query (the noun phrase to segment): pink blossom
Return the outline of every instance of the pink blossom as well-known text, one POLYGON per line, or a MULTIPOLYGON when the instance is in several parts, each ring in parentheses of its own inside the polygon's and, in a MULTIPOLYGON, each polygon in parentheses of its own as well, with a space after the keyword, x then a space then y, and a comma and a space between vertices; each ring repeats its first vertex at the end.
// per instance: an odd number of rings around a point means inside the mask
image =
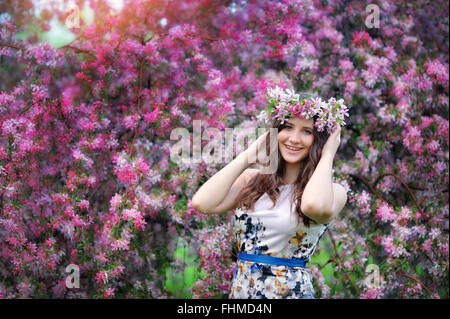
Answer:
POLYGON ((422 244, 421 249, 421 250, 427 252, 431 252, 433 248, 432 245, 433 241, 432 239, 428 239, 422 244))
POLYGON ((144 174, 148 173, 150 169, 150 167, 142 158, 138 158, 135 163, 135 167, 144 174))
POLYGON ((104 293, 104 298, 108 299, 114 297, 115 295, 115 288, 107 288, 104 293))
POLYGON ((137 173, 134 168, 128 165, 123 168, 114 168, 114 173, 118 176, 119 180, 126 184, 133 184, 137 183, 138 179, 138 177, 137 173))
POLYGON ((387 236, 382 239, 381 243, 390 256, 396 258, 404 255, 408 255, 408 253, 401 244, 394 244, 392 236, 387 236))
POLYGON ((370 212, 370 208, 371 198, 370 194, 365 191, 364 191, 360 194, 362 195, 357 196, 357 199, 358 203, 362 209, 363 214, 364 213, 368 213, 370 212))
POLYGON ((56 241, 52 238, 47 239, 45 242, 45 246, 46 244, 47 248, 51 248, 55 242, 56 241))
POLYGON ((141 117, 137 114, 133 114, 135 115, 130 115, 125 117, 123 120, 124 126, 128 129, 135 129, 137 125, 140 118, 141 117))
POLYGON ((130 243, 128 239, 123 240, 121 239, 117 240, 116 240, 111 243, 111 249, 112 251, 123 250, 129 250, 129 243, 130 243))
POLYGON ((96 255, 95 259, 98 260, 104 264, 108 262, 108 258, 103 254, 101 254, 97 256, 96 255))
POLYGON ((105 142, 103 138, 101 137, 96 137, 89 145, 89 147, 91 150, 100 149, 105 145, 105 142))
POLYGON ((432 84, 432 82, 428 76, 425 75, 420 77, 418 82, 417 84, 417 88, 424 91, 428 91, 432 89, 433 82, 432 84))
POLYGON ((421 124, 420 126, 422 129, 430 127, 434 121, 434 119, 430 117, 426 116, 423 116, 421 119, 421 124))
POLYGON ((31 58, 35 59, 37 64, 41 65, 45 65, 51 67, 56 67, 61 65, 62 61, 59 56, 60 53, 56 51, 49 43, 46 42, 39 44, 33 46, 29 45, 26 46, 26 50, 24 56, 26 58, 31 59, 31 58))
POLYGON ((362 299, 379 299, 383 297, 383 290, 380 286, 379 288, 368 288, 364 293, 359 296, 362 299))
POLYGON ((157 122, 158 121, 161 114, 161 112, 159 109, 155 109, 154 111, 146 113, 143 116, 144 121, 148 124, 157 122))
POLYGON ((403 206, 398 217, 399 220, 406 221, 410 220, 412 216, 412 212, 410 211, 408 207, 404 206, 403 206))
POLYGON ((432 78, 436 80, 436 82, 440 84, 444 84, 447 88, 448 87, 449 75, 449 68, 448 64, 442 64, 439 60, 435 59, 437 60, 429 61, 425 62, 426 70, 427 74, 431 76, 432 78))
POLYGON ((413 226, 412 228, 412 232, 418 235, 419 238, 423 238, 427 233, 427 231, 424 225, 421 225, 417 226, 413 226))
POLYGON ((79 204, 78 202, 78 207, 81 209, 88 209, 89 205, 89 201, 85 200, 81 200, 79 204))
POLYGON ((439 161, 435 163, 434 168, 435 171, 437 176, 441 175, 443 171, 447 168, 448 168, 448 163, 447 165, 443 162, 441 161, 439 161))
POLYGON ((26 283, 25 281, 18 284, 17 286, 17 290, 18 290, 20 294, 20 298, 29 298, 33 296, 34 290, 32 285, 27 279, 26 283))
POLYGON ((370 48, 372 45, 372 40, 370 36, 367 32, 363 31, 356 31, 353 36, 353 40, 352 40, 354 44, 359 46, 363 44, 364 40, 370 48))
POLYGON ((396 216, 392 207, 390 206, 385 202, 383 202, 381 206, 377 208, 377 213, 376 217, 380 219, 385 222, 393 221, 394 220, 396 216))
POLYGON ((49 269, 53 271, 54 270, 56 269, 56 262, 54 260, 50 260, 49 262, 48 260, 48 265, 49 269))
POLYGON ((441 235, 441 230, 437 228, 433 228, 430 233, 431 240, 432 239, 438 239, 441 235))
POLYGON ((96 273, 95 280, 97 284, 103 283, 101 284, 107 284, 108 282, 108 272, 104 271, 100 271, 96 273))
POLYGON ((354 67, 352 62, 348 58, 339 61, 339 68, 344 71, 348 71, 353 69, 354 67))
POLYGON ((110 209, 114 210, 112 211, 117 211, 120 205, 121 205, 123 200, 121 195, 116 193, 111 199, 110 202, 111 207, 110 209))
POLYGON ((431 154, 435 154, 438 150, 440 147, 439 142, 435 140, 433 140, 427 144, 426 147, 426 148, 431 154))
POLYGON ((357 82, 353 81, 348 81, 346 84, 346 86, 345 91, 350 93, 352 94, 356 92, 357 86, 357 82))
POLYGON ((73 111, 72 96, 72 90, 68 88, 64 90, 61 97, 61 108, 63 112, 63 114, 67 116, 69 114, 73 111))

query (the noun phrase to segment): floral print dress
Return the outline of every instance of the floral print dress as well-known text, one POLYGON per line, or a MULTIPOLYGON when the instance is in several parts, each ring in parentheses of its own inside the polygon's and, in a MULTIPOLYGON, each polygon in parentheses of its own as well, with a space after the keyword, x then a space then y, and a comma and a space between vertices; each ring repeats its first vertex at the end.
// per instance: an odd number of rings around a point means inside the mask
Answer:
MULTIPOLYGON (((239 253, 262 255, 292 259, 299 259, 308 262, 313 254, 321 238, 328 228, 329 224, 317 224, 311 221, 308 228, 303 224, 295 211, 295 205, 291 205, 290 197, 293 190, 293 184, 279 186, 280 194, 274 208, 273 203, 266 193, 258 199, 252 211, 245 211, 240 208, 235 209, 233 230, 239 253)), ((281 298, 314 299, 314 292, 311 275, 306 268, 294 266, 277 266, 261 262, 244 261, 238 259, 231 287, 230 298, 235 299, 262 299, 267 298, 272 299, 281 298)))

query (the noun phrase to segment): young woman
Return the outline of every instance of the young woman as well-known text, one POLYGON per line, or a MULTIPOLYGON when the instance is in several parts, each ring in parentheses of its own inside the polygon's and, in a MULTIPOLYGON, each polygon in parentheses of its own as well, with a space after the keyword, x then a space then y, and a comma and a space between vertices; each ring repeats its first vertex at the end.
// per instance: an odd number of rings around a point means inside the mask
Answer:
MULTIPOLYGON (((311 276, 305 267, 330 223, 344 207, 347 200, 345 187, 332 182, 332 170, 333 160, 340 142, 340 124, 335 125, 334 133, 317 130, 318 116, 310 118, 292 115, 293 111, 290 117, 276 117, 271 119, 271 127, 278 129, 278 167, 274 174, 261 173, 258 169, 250 168, 249 154, 258 154, 256 159, 258 163, 267 163, 266 152, 251 153, 257 150, 268 149, 270 132, 261 136, 247 149, 203 184, 192 199, 193 207, 204 213, 221 213, 234 210, 234 228, 239 254, 231 289, 230 298, 286 298, 313 299, 314 295, 311 276)), ((312 110, 318 110, 320 106, 312 106, 312 110)))

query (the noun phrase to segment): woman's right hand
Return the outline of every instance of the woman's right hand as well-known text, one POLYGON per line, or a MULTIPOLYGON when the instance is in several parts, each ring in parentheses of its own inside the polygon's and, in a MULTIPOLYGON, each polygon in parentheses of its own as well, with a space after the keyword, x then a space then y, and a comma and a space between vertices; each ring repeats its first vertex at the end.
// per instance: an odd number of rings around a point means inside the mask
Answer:
POLYGON ((277 136, 272 137, 272 141, 270 141, 269 131, 268 131, 262 135, 255 141, 249 146, 245 152, 249 164, 257 163, 261 165, 265 166, 269 163, 271 158, 277 150, 278 143, 277 140, 277 136))
POLYGON ((225 212, 233 208, 236 203, 236 199, 250 177, 250 175, 255 176, 256 172, 259 174, 272 174, 276 172, 278 160, 278 137, 276 128, 271 128, 252 143, 246 150, 242 152, 233 160, 203 184, 192 199, 192 204, 194 208, 204 213, 218 213, 225 212), (259 163, 263 167, 253 170, 248 167, 253 163, 259 163), (270 154, 267 156, 266 145, 272 142, 270 146, 270 154), (269 136, 269 132, 274 134, 269 136))

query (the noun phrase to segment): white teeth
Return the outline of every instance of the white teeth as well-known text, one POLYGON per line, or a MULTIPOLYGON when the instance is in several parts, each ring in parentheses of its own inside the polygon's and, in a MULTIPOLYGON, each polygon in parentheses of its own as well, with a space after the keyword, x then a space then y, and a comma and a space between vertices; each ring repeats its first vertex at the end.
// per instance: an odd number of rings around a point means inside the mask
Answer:
POLYGON ((299 148, 294 148, 287 146, 285 147, 291 150, 295 151, 302 150, 299 148))

